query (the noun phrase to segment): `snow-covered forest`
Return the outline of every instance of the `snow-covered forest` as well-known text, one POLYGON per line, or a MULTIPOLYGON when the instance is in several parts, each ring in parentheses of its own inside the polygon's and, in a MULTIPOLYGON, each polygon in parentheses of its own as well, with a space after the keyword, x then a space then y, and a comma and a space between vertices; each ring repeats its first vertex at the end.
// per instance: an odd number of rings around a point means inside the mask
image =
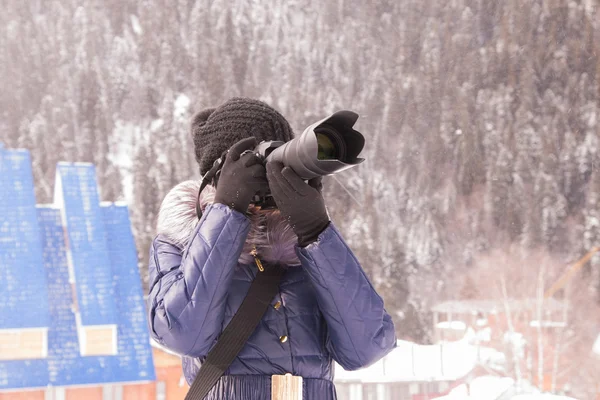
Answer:
MULTIPOLYGON (((367 138, 363 165, 325 180, 325 192, 330 214, 345 235, 395 317, 399 336, 422 342, 431 340, 431 306, 444 300, 531 297, 554 282, 566 267, 600 242, 600 6, 598 0, 485 0, 275 1, 112 0, 83 2, 74 0, 5 1, 0 18, 0 141, 7 146, 31 149, 39 204, 51 201, 57 160, 95 162, 103 199, 129 201, 143 274, 158 207, 166 192, 179 181, 199 177, 187 125, 193 112, 238 95, 260 98, 282 111, 297 131, 338 109, 352 109, 361 115, 357 127, 367 138)), ((574 306, 567 318, 583 349, 599 331, 600 258, 597 254, 569 284, 574 306)))

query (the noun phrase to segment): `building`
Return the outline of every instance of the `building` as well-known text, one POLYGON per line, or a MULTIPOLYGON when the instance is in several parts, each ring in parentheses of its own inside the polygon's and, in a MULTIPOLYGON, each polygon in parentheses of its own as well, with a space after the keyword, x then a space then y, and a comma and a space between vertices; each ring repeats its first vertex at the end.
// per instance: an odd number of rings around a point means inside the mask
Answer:
POLYGON ((507 355, 505 361, 497 372, 513 377, 518 369, 524 377, 545 391, 568 389, 569 374, 557 371, 568 371, 570 361, 568 352, 561 353, 560 343, 557 343, 558 334, 567 327, 564 314, 568 303, 552 298, 542 299, 524 298, 522 299, 488 300, 465 300, 447 301, 436 305, 432 308, 435 340, 443 342, 454 335, 461 335, 470 329, 477 332, 473 338, 473 343, 497 349, 507 355), (544 355, 542 364, 538 361, 540 353, 544 355), (451 327, 464 329, 452 330, 451 327), (555 369, 554 362, 558 363, 555 369))
POLYGON ((349 372, 336 365, 335 378, 339 399, 351 400, 368 399, 379 400, 422 400, 433 399, 446 394, 455 387, 471 380, 479 373, 478 367, 502 355, 490 349, 482 349, 471 344, 468 335, 459 341, 430 345, 421 345, 406 341, 399 340, 395 349, 385 357, 366 369, 349 372))
POLYGON ((54 201, 51 205, 36 205, 30 157, 27 151, 0 148, 0 299, 0 399, 141 399, 158 398, 155 367, 149 336, 135 248, 127 206, 123 204, 100 203, 94 165, 84 163, 61 163, 57 166, 54 201))

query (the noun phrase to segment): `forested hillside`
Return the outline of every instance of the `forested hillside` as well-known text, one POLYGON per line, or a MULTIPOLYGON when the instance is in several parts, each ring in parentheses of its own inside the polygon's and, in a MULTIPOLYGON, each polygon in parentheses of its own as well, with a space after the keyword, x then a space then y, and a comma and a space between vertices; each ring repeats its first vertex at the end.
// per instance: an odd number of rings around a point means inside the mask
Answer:
MULTIPOLYGON (((38 203, 51 202, 56 161, 88 161, 96 163, 103 200, 129 200, 143 270, 158 207, 166 192, 178 182, 198 176, 187 126, 192 113, 238 95, 260 98, 281 110, 299 134, 306 125, 338 109, 352 109, 361 115, 357 127, 367 137, 364 165, 325 180, 329 210, 395 315, 400 336, 427 342, 430 333, 429 306, 441 300, 485 295, 488 282, 466 279, 482 258, 499 251, 509 254, 538 252, 561 268, 600 243, 600 140, 599 136, 600 14, 597 1, 521 0, 393 0, 370 2, 351 0, 319 1, 131 0, 81 1, 69 0, 5 1, 0 16, 0 140, 8 147, 24 147, 32 151, 38 203)), ((600 284, 600 258, 596 257, 576 279, 595 297, 600 284)), ((503 272, 502 261, 492 267, 503 272)))

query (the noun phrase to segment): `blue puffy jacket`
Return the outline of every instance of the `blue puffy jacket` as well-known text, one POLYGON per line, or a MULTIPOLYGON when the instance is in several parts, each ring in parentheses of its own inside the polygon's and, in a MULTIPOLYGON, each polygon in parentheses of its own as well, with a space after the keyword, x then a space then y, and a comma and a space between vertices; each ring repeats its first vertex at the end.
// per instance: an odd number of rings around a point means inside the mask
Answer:
MULTIPOLYGON (((336 399, 333 381, 333 359, 348 371, 365 367, 380 359, 395 347, 396 340, 394 327, 381 299, 372 286, 355 257, 331 222, 314 244, 296 250, 301 265, 288 267, 282 279, 279 291, 259 325, 233 363, 206 398, 235 400, 270 399, 270 375, 290 373, 304 377, 304 399, 336 399)), ((241 265, 238 261, 250 228, 250 222, 244 215, 221 204, 208 205, 185 248, 181 250, 162 235, 157 236, 150 249, 150 267, 149 322, 153 339, 182 356, 185 377, 190 385, 201 364, 240 305, 257 273, 257 267, 250 263, 241 265)))

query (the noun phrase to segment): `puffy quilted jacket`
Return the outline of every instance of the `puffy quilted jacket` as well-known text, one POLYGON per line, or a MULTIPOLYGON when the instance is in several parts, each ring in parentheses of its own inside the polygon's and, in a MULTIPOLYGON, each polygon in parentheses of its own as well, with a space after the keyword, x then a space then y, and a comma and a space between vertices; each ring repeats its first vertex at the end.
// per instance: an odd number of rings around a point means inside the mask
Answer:
MULTIPOLYGON (((288 267, 282 279, 279 291, 259 325, 226 373, 208 395, 206 399, 228 399, 233 400, 270 399, 270 375, 290 373, 304 377, 304 400, 327 400, 336 398, 333 376, 333 359, 345 369, 353 370, 368 366, 392 350, 396 342, 394 327, 390 317, 385 311, 383 301, 373 288, 358 262, 332 223, 314 244, 296 250, 301 265, 288 267)), ((257 267, 252 264, 240 264, 238 260, 250 227, 249 221, 244 215, 221 204, 214 204, 207 207, 185 249, 180 249, 163 236, 157 236, 150 249, 150 267, 149 322, 153 339, 182 356, 185 377, 190 385, 202 362, 238 309, 257 273, 257 267)))

